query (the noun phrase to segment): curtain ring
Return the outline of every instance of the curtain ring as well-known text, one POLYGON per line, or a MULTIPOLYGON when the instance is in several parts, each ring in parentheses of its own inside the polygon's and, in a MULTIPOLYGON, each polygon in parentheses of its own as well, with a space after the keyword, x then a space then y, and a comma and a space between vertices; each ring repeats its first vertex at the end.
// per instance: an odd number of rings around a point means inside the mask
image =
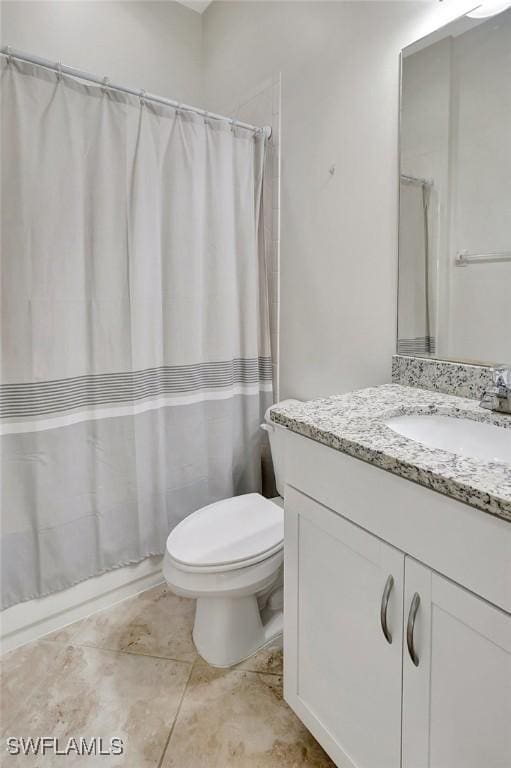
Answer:
POLYGON ((9 44, 6 48, 7 60, 7 62, 10 66, 12 63, 12 58, 11 47, 9 44))
POLYGON ((140 104, 142 107, 145 103, 145 99, 146 91, 145 89, 141 89, 139 96, 140 104))
POLYGON ((235 134, 236 125, 237 125, 236 121, 234 118, 230 120, 231 128, 231 133, 234 134, 235 134))
POLYGON ((60 82, 62 79, 62 65, 61 61, 58 61, 56 70, 57 72, 57 82, 60 82))
POLYGON ((204 116, 204 123, 207 127, 208 126, 210 125, 209 116, 209 112, 207 111, 205 111, 204 116))
POLYGON ((109 83, 110 82, 109 78, 105 76, 102 83, 101 90, 103 94, 106 94, 108 89, 109 83))

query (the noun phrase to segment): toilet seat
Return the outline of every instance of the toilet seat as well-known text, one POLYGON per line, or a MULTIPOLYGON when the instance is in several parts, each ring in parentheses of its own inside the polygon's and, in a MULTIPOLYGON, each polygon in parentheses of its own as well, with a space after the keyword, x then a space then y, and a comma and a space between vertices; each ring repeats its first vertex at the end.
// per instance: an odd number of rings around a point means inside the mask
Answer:
POLYGON ((256 492, 226 499, 219 501, 197 510, 176 526, 167 539, 167 555, 175 569, 197 573, 215 573, 248 567, 267 559, 282 550, 284 533, 282 499, 268 500, 256 492))

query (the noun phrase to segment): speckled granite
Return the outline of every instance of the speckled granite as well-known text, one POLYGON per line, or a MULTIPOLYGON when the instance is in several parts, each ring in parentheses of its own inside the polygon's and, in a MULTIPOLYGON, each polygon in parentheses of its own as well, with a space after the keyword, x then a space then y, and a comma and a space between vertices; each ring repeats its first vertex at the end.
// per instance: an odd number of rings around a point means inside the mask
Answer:
POLYGON ((511 522, 511 465, 494 461, 488 462, 429 447, 398 434, 384 424, 392 416, 419 414, 440 414, 494 424, 509 429, 511 438, 511 417, 482 409, 475 400, 394 384, 388 384, 333 397, 271 408, 271 419, 295 432, 475 507, 485 512, 511 522))
POLYGON ((468 398, 480 399, 484 391, 492 387, 492 368, 487 366, 453 362, 412 356, 394 355, 392 361, 392 382, 408 386, 421 388, 468 398))

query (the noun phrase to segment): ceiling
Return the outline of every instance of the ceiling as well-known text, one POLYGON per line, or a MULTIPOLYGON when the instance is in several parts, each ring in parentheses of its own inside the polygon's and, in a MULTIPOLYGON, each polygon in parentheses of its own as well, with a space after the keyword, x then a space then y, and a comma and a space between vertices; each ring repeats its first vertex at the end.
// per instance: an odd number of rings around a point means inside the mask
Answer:
POLYGON ((203 13, 210 4, 212 0, 176 0, 180 3, 199 13, 203 13))

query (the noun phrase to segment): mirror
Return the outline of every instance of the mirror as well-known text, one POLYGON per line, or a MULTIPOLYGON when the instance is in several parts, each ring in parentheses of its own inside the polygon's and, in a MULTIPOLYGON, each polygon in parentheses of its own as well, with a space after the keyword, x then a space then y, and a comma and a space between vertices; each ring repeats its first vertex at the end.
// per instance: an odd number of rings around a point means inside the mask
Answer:
POLYGON ((492 364, 511 362, 511 8, 487 20, 463 17, 403 50, 402 55, 400 122, 400 193, 399 216, 398 353, 492 364))

